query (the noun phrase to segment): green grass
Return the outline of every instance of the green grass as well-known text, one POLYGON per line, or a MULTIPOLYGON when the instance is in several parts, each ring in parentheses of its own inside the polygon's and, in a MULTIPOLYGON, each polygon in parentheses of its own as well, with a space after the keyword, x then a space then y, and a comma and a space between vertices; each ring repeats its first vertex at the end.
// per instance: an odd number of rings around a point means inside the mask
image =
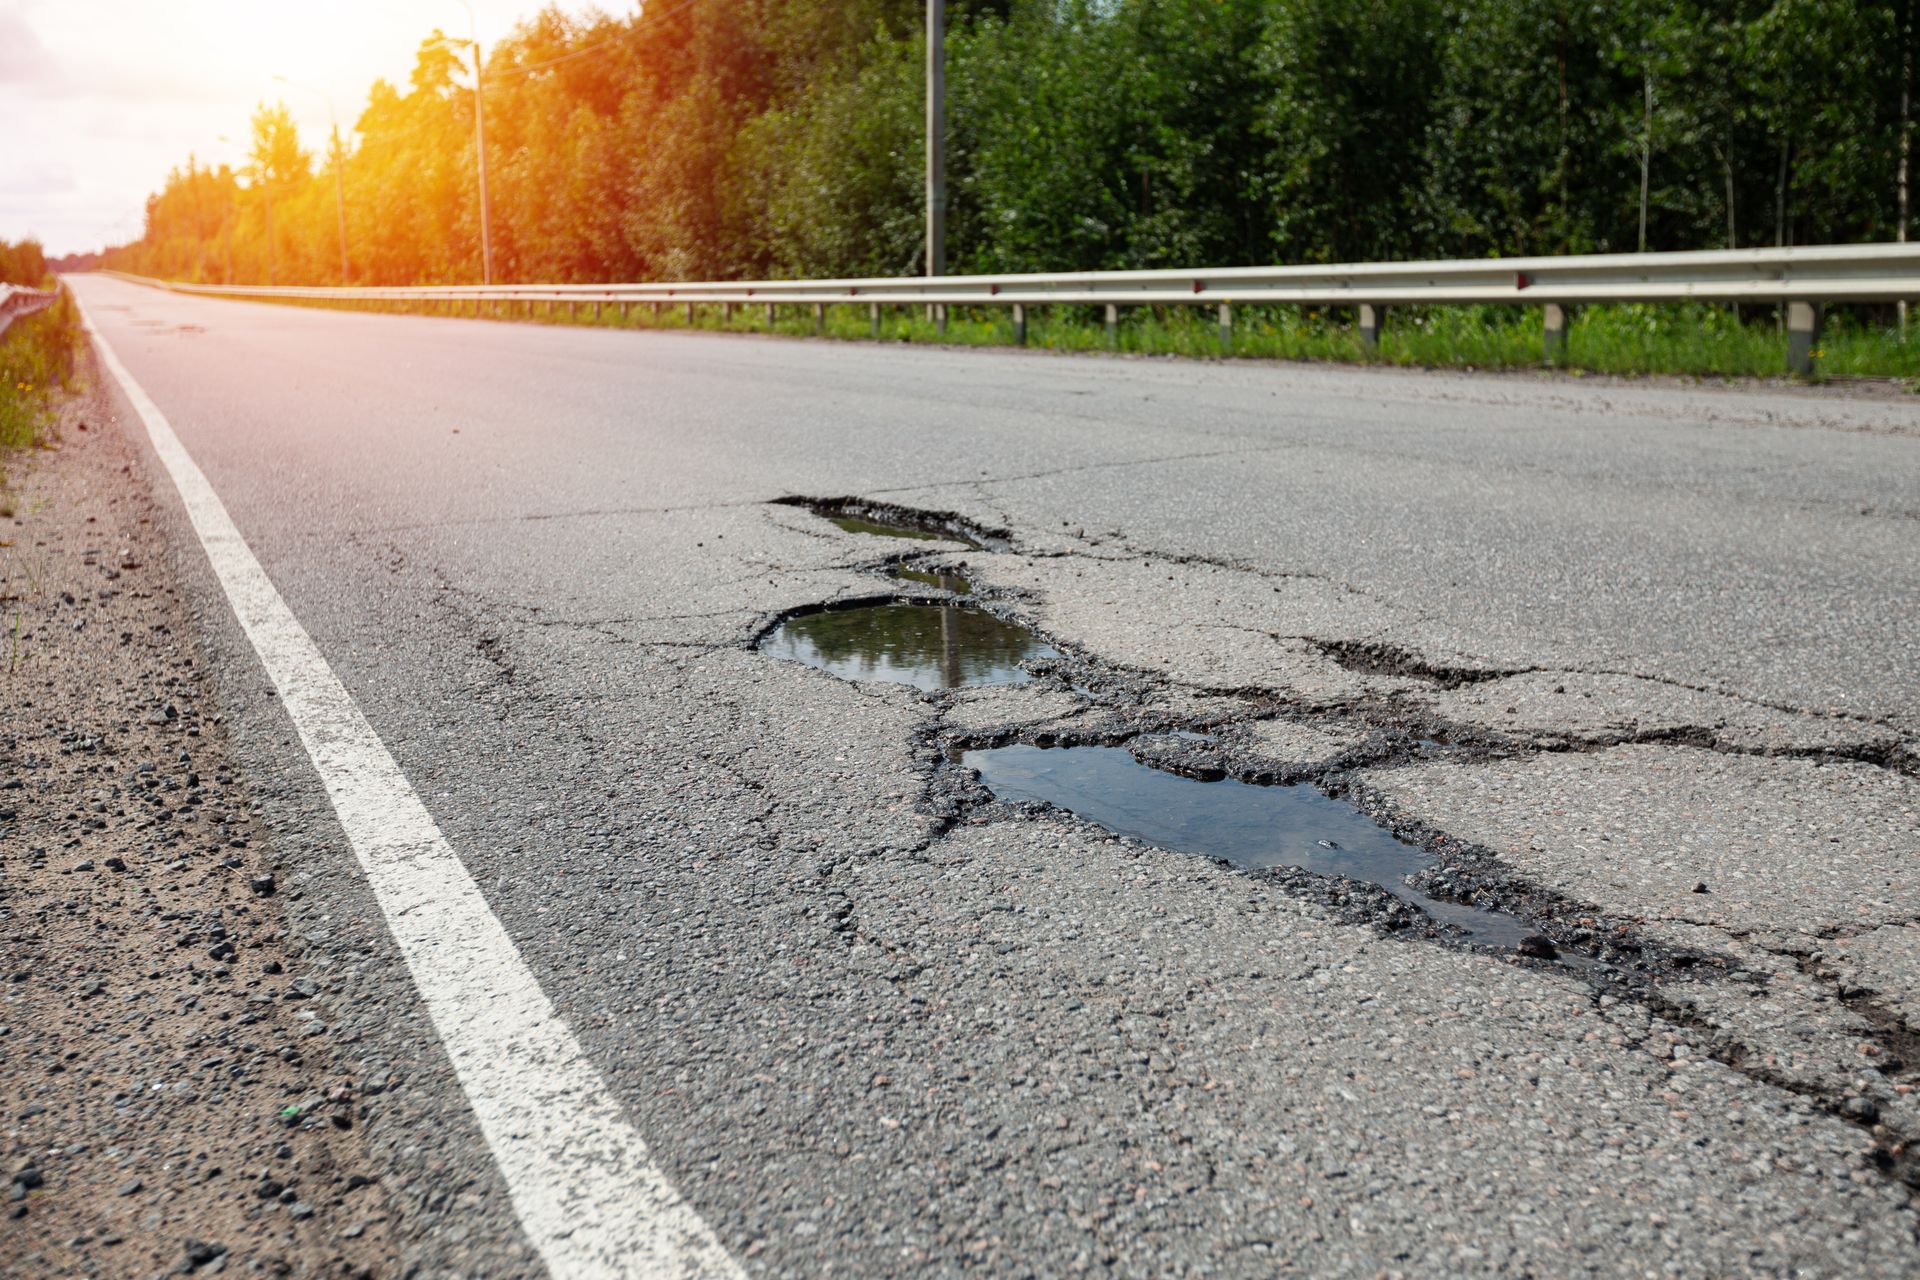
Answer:
MULTIPOLYGON (((64 289, 53 306, 13 322, 0 337, 0 454, 48 444, 56 398, 76 385, 81 345, 84 340, 77 309, 64 289)), ((0 466, 0 515, 12 515, 12 498, 7 494, 4 468, 0 466)))
MULTIPOLYGON (((1535 369, 1545 365, 1540 310, 1532 307, 1480 306, 1390 308, 1377 350, 1363 346, 1350 308, 1236 306, 1231 351, 1222 352, 1214 305, 1124 308, 1111 344, 1099 309, 1070 306, 1028 308, 1027 345, 1042 349, 1213 358, 1262 359, 1477 369, 1535 369)), ((1687 304, 1621 304, 1573 308, 1565 344, 1554 366, 1571 373, 1713 377, 1781 377, 1786 373, 1787 341, 1772 308, 1750 308, 1738 319, 1730 306, 1687 304)), ((591 304, 491 304, 484 304, 479 318, 605 327, 814 336, 811 306, 779 306, 770 325, 763 304, 738 304, 729 318, 720 304, 695 305, 690 321, 684 304, 604 304, 596 318, 591 304)), ((1840 308, 1828 317, 1818 352, 1819 378, 1893 378, 1920 392, 1920 317, 1904 337, 1889 323, 1871 324, 1840 308)), ((1011 344, 1014 333, 1010 307, 955 308, 943 337, 922 306, 883 306, 879 334, 881 341, 989 346, 1011 344)), ((823 337, 865 341, 874 335, 866 304, 828 306, 823 337)), ((365 310, 435 310, 380 302, 365 310)))

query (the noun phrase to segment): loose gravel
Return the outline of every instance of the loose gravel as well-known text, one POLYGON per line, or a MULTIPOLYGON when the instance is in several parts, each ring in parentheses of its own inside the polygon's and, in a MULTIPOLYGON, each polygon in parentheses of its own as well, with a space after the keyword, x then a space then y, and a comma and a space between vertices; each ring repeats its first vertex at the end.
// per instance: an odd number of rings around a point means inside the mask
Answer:
POLYGON ((358 1128, 363 1096, 382 1087, 343 1070, 325 1034, 333 1014, 324 987, 288 957, 282 867, 273 837, 258 818, 209 696, 194 624, 186 616, 138 466, 97 399, 78 398, 64 408, 57 446, 15 466, 18 516, 0 528, 0 588, 11 636, 1 669, 10 713, 0 727, 0 1121, 10 1183, 0 1233, 0 1272, 11 1277, 202 1275, 237 1270, 273 1275, 386 1276, 389 1208, 358 1128))

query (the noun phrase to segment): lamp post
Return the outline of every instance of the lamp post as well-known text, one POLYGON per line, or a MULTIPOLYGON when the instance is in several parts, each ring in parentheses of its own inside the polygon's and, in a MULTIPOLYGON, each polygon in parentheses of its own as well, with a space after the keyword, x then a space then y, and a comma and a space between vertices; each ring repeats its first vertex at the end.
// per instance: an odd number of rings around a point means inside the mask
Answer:
POLYGON ((317 94, 326 102, 330 121, 332 156, 336 182, 336 199, 341 281, 342 285, 350 283, 350 269, 343 175, 344 156, 339 137, 336 114, 330 96, 322 90, 292 81, 283 75, 274 75, 276 81, 317 94))
POLYGON ((461 0, 461 6, 467 10, 470 22, 471 38, 465 40, 442 35, 439 42, 451 48, 471 48, 475 78, 474 92, 477 165, 483 263, 483 283, 490 286, 493 281, 493 270, 490 229, 490 216, 484 121, 484 93, 482 48, 477 35, 477 21, 470 5, 461 0))
POLYGON ((946 219, 945 124, 944 0, 927 0, 926 54, 927 58, 926 142, 926 275, 943 276, 946 271, 946 219))

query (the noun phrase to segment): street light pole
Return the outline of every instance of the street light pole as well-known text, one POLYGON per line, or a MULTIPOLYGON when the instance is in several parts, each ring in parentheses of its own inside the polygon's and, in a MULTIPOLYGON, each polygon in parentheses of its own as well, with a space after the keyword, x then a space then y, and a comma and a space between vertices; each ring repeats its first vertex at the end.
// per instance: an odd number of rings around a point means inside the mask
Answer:
POLYGON ((341 280, 343 285, 351 283, 351 276, 346 215, 344 196, 344 154, 340 141, 336 122, 332 122, 332 142, 336 183, 336 206, 341 264, 341 280))
POLYGON ((484 119, 484 94, 482 49, 478 40, 476 23, 471 41, 476 81, 474 90, 477 162, 483 259, 483 284, 489 286, 493 283, 493 267, 490 230, 490 216, 484 119))
POLYGON ((929 277, 946 274, 945 78, 944 45, 944 0, 927 0, 926 52, 927 56, 926 140, 926 273, 929 277))
POLYGON ((484 77, 482 49, 477 33, 477 20, 471 7, 465 0, 460 0, 461 5, 468 13, 470 24, 470 39, 462 40, 438 34, 438 43, 457 48, 463 45, 472 48, 475 79, 474 94, 477 166, 483 265, 483 283, 490 286, 493 281, 493 266, 490 227, 490 204, 488 184, 484 119, 484 77))
POLYGON ((336 205, 340 259, 341 284, 349 284, 351 280, 343 175, 344 157, 337 126, 337 116, 330 96, 322 90, 292 81, 283 75, 275 75, 274 80, 317 94, 325 101, 329 112, 332 154, 336 183, 336 205))

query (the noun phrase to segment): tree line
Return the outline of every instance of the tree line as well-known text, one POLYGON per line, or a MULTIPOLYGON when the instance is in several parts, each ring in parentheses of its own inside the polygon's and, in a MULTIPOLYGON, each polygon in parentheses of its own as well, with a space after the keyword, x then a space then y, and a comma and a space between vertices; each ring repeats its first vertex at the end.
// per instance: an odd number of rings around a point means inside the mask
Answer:
POLYGON ((40 243, 30 238, 15 242, 0 240, 0 283, 32 288, 45 284, 48 276, 48 263, 40 243))
MULTIPOLYGON (((1905 238, 1917 63, 1914 0, 950 0, 947 38, 950 271, 983 272, 1461 257, 1884 241, 1905 238)), ((919 0, 652 0, 637 16, 574 18, 546 9, 484 52, 484 122, 494 276, 503 282, 911 274, 923 269, 924 16, 919 0)), ((255 112, 249 161, 238 170, 186 162, 148 202, 144 236, 106 254, 106 264, 152 275, 221 282, 398 284, 477 281, 482 267, 471 50, 434 31, 403 87, 379 81, 340 147, 307 145, 279 104, 255 112)))

